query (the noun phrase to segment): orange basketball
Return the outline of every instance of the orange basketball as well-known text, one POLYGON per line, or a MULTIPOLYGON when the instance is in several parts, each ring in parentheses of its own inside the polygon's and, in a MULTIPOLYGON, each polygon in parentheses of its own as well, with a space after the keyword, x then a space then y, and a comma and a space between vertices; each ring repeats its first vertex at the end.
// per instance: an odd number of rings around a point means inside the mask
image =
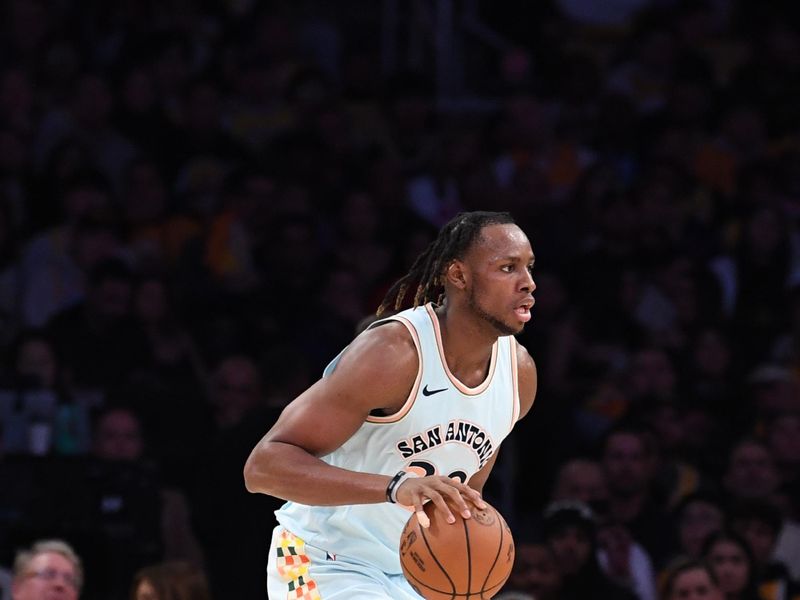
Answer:
POLYGON ((499 592, 509 576, 514 562, 515 547, 511 531, 503 517, 491 506, 481 510, 471 506, 472 518, 464 519, 455 511, 456 523, 450 524, 436 511, 433 502, 428 502, 424 508, 430 520, 430 528, 421 528, 415 513, 410 517, 401 535, 399 554, 404 575, 414 589, 427 600, 478 600, 489 599, 499 592))

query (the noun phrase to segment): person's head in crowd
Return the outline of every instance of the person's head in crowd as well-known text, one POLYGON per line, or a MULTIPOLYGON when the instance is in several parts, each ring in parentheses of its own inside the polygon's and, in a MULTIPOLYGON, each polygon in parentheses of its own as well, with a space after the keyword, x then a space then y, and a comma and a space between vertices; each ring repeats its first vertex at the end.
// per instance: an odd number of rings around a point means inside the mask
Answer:
POLYGON ((172 311, 171 300, 166 280, 158 275, 144 275, 138 282, 134 291, 132 307, 134 315, 146 326, 163 324, 169 320, 172 311))
POLYGON ((677 379, 673 361, 664 349, 653 347, 646 347, 635 352, 631 359, 628 382, 631 395, 635 398, 646 398, 650 397, 667 398, 674 395, 677 379))
MULTIPOLYGON (((11 203, 6 194, 0 192, 0 269, 4 269, 9 263, 17 258, 18 242, 18 232, 14 222, 14 217, 11 203)), ((0 149, 3 143, 1 136, 0 139, 0 149)), ((0 128, 0 136, 4 131, 0 128)), ((0 169, 4 165, 0 161, 0 169)))
POLYGON ((562 501, 549 504, 544 511, 542 528, 544 537, 555 557, 561 573, 565 577, 576 576, 595 563, 594 554, 596 547, 596 524, 594 515, 590 507, 582 502, 574 501, 562 501))
POLYGON ((190 76, 191 70, 191 44, 186 35, 171 30, 154 37, 152 51, 154 58, 152 63, 155 86, 160 92, 164 100, 175 101, 181 93, 190 76))
POLYGON ((132 409, 122 406, 106 408, 99 413, 94 420, 92 448, 92 455, 97 458, 108 461, 118 461, 127 462, 139 460, 142 456, 144 451, 144 441, 141 421, 139 417, 132 409))
POLYGON ((432 82, 422 74, 405 71, 392 77, 387 86, 385 98, 390 119, 398 131, 407 135, 419 134, 430 128, 433 113, 432 98, 434 90, 432 82))
POLYGON ((669 398, 649 398, 637 404, 633 409, 642 422, 646 423, 656 437, 659 449, 662 454, 678 457, 682 456, 686 431, 684 425, 685 409, 674 400, 669 398))
POLYGON ((660 595, 660 600, 724 600, 716 575, 706 562, 696 559, 680 558, 668 566, 662 581, 660 595))
POLYGON ((676 506, 673 513, 678 535, 679 552, 689 558, 699 558, 702 553, 703 545, 708 537, 722 528, 725 520, 724 508, 721 499, 714 493, 710 492, 698 491, 685 496, 676 506))
POLYGON ((757 367, 749 374, 748 379, 752 396, 754 408, 758 415, 768 417, 779 412, 800 410, 800 380, 794 372, 786 367, 774 364, 762 364, 757 367))
POLYGON ((10 128, 24 132, 29 127, 33 125, 31 119, 34 106, 34 94, 31 80, 26 70, 18 67, 4 67, 0 73, 0 122, 6 123, 10 128))
POLYGON ((539 541, 522 541, 517 544, 514 564, 506 588, 514 592, 529 594, 537 600, 558 600, 561 583, 561 576, 556 556, 548 545, 539 541))
POLYGON ((721 116, 720 131, 730 148, 738 155, 743 158, 748 158, 756 156, 763 150, 767 139, 765 121, 764 116, 760 110, 745 103, 738 103, 734 102, 724 109, 721 116))
POLYGON ((653 475, 656 456, 655 444, 649 432, 636 425, 621 424, 612 428, 606 435, 602 445, 601 463, 605 473, 610 493, 612 497, 628 498, 647 493, 653 475))
POLYGON ((276 209, 276 201, 280 192, 280 186, 275 174, 269 168, 260 164, 249 164, 232 172, 226 177, 224 187, 220 210, 224 213, 230 213, 236 217, 241 225, 255 238, 263 235, 263 230, 270 228, 272 218, 276 209))
POLYGON ((221 122, 221 94, 218 84, 210 78, 201 76, 188 82, 185 88, 183 96, 183 116, 182 123, 185 129, 189 131, 194 135, 204 136, 213 135, 219 131, 221 122))
POLYGON ((247 355, 231 355, 222 359, 213 371, 211 381, 211 402, 217 424, 222 429, 238 425, 249 412, 263 403, 261 377, 255 361, 247 355))
POLYGON ((5 21, 3 29, 7 29, 9 35, 4 43, 9 44, 14 54, 24 57, 30 57, 38 51, 51 30, 51 21, 48 17, 49 11, 46 3, 40 0, 13 0, 5 4, 3 14, 5 21))
POLYGON ((338 319, 349 322, 352 326, 348 331, 352 329, 363 316, 365 311, 362 302, 363 293, 361 287, 361 281, 356 270, 348 265, 340 264, 332 265, 328 273, 320 278, 321 290, 320 298, 331 319, 338 319))
POLYGON ((59 376, 59 362, 52 341, 44 331, 36 330, 21 331, 12 345, 10 353, 10 363, 13 370, 12 377, 19 385, 50 389, 57 385, 59 376))
POLYGON ((710 535, 703 545, 702 555, 717 576, 720 588, 727 600, 758 600, 756 570, 756 566, 749 546, 745 539, 732 531, 720 530, 710 535))
POLYGON ((130 267, 123 261, 119 259, 109 259, 98 264, 89 272, 87 291, 87 308, 92 319, 96 323, 105 325, 116 322, 129 316, 131 311, 134 280, 134 274, 130 267))
POLYGON ((79 167, 76 171, 67 173, 66 178, 58 182, 59 203, 61 211, 61 221, 70 224, 74 224, 82 218, 108 210, 111 204, 112 194, 110 182, 99 172, 92 169, 79 167))
POLYGON ((604 471, 599 462, 589 458, 574 458, 563 463, 557 471, 555 481, 551 495, 552 501, 565 501, 570 500, 582 502, 590 506, 595 506, 607 502, 608 496, 608 489, 604 471))
POLYGON ((129 163, 125 172, 125 190, 123 200, 123 210, 128 226, 136 227, 151 224, 161 218, 168 205, 168 191, 158 163, 154 160, 144 156, 140 156, 129 163))
POLYGON ((187 562, 181 561, 167 561, 144 567, 134 575, 131 587, 130 600, 210 600, 211 596, 208 582, 204 572, 197 567, 187 562))
POLYGON ((778 508, 769 501, 759 498, 747 498, 734 503, 727 511, 727 519, 730 529, 738 534, 747 541, 757 566, 761 569, 772 561, 773 554, 783 523, 783 518, 778 508))
POLYGON ((61 540, 38 540, 29 548, 25 548, 18 551, 14 560, 12 591, 11 596, 12 600, 78 600, 83 584, 83 569, 81 559, 70 545, 61 540))
POLYGON ((800 477, 800 412, 787 411, 774 414, 764 422, 764 437, 765 443, 779 469, 780 475, 784 483, 788 483, 800 477))
MULTIPOLYGON (((21 134, 3 126, 0 121, 0 171, 6 174, 11 180, 23 176, 30 162, 30 153, 21 134)), ((4 241, 8 241, 7 234, 2 233, 13 224, 0 225, 0 259, 3 258, 4 241)), ((0 195, 0 206, 6 205, 6 201, 0 195)), ((0 219, 4 216, 0 212, 0 219)))
POLYGON ((714 379, 722 377, 729 372, 732 362, 732 352, 730 340, 723 330, 719 328, 706 327, 695 335, 692 341, 692 364, 696 374, 700 377, 714 379))
POLYGON ((118 82, 117 96, 119 100, 119 110, 128 115, 146 115, 157 109, 158 97, 154 82, 153 74, 149 67, 144 64, 134 64, 124 70, 118 82))
POLYGON ((121 253, 122 244, 117 224, 109 214, 101 212, 94 214, 86 215, 80 218, 75 225, 71 243, 71 254, 77 266, 88 274, 93 268, 101 263, 116 259, 121 253))
POLYGON ((726 490, 735 498, 767 498, 772 496, 777 490, 779 483, 779 475, 773 457, 765 444, 753 438, 745 438, 734 444, 729 453, 727 468, 724 474, 723 481, 726 490))
POLYGON ((113 104, 113 98, 107 81, 100 75, 90 72, 86 72, 78 76, 74 82, 69 101, 70 112, 80 128, 89 132, 101 131, 108 126, 113 104))
POLYGON ((321 113, 332 106, 334 98, 332 94, 333 89, 329 78, 322 69, 308 66, 298 67, 286 82, 285 93, 286 101, 296 113, 297 117, 302 120, 312 120, 321 113))

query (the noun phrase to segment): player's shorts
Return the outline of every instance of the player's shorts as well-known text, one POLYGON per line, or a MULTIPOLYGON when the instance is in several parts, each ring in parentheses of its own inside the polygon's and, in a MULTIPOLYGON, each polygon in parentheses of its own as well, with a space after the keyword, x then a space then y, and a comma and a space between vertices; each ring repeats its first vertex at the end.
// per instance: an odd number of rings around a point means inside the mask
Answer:
POLYGON ((374 567, 358 563, 349 562, 318 548, 306 544, 299 538, 278 525, 273 531, 267 571, 268 595, 269 600, 421 600, 408 583, 402 574, 388 574, 374 567))

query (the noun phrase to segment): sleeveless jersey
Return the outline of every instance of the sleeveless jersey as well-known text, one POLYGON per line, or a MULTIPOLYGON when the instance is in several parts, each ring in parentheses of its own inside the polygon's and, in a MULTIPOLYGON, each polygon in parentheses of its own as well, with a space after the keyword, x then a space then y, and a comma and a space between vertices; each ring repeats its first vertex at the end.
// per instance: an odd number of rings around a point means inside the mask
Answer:
MULTIPOLYGON (((459 381, 450 371, 445 362, 439 323, 432 304, 401 312, 387 319, 401 322, 407 327, 417 349, 419 366, 415 382, 406 402, 398 412, 389 416, 370 416, 342 446, 320 459, 332 465, 355 471, 392 475, 403 469, 423 475, 445 475, 466 481, 485 465, 512 428, 519 415, 516 351, 516 340, 510 336, 500 337, 493 346, 487 378, 479 385, 471 389, 459 381)), ((275 513, 280 525, 311 545, 351 561, 374 565, 387 573, 401 573, 398 552, 400 534, 413 509, 390 503, 331 506, 312 506, 288 502, 275 513)), ((324 377, 333 371, 345 348, 327 367, 324 377)))

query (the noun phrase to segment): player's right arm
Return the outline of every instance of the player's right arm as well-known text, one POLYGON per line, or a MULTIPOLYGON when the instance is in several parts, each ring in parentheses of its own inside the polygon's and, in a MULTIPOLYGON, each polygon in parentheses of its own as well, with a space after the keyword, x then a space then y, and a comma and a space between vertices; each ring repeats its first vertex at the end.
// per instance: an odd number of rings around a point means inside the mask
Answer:
MULTIPOLYGON (((389 323, 363 333, 355 339, 340 359, 333 373, 318 381, 286 407, 275 424, 253 449, 245 465, 244 474, 247 490, 309 505, 341 505, 385 502, 390 475, 357 472, 331 466, 319 458, 342 446, 360 427, 373 409, 382 409, 393 412, 402 407, 411 392, 419 366, 419 357, 408 330, 401 323, 389 323)), ((450 511, 448 503, 462 513, 469 510, 462 494, 474 501, 478 493, 459 482, 443 477, 406 478, 400 487, 403 497, 413 499, 414 506, 429 498, 447 515, 450 511)))

